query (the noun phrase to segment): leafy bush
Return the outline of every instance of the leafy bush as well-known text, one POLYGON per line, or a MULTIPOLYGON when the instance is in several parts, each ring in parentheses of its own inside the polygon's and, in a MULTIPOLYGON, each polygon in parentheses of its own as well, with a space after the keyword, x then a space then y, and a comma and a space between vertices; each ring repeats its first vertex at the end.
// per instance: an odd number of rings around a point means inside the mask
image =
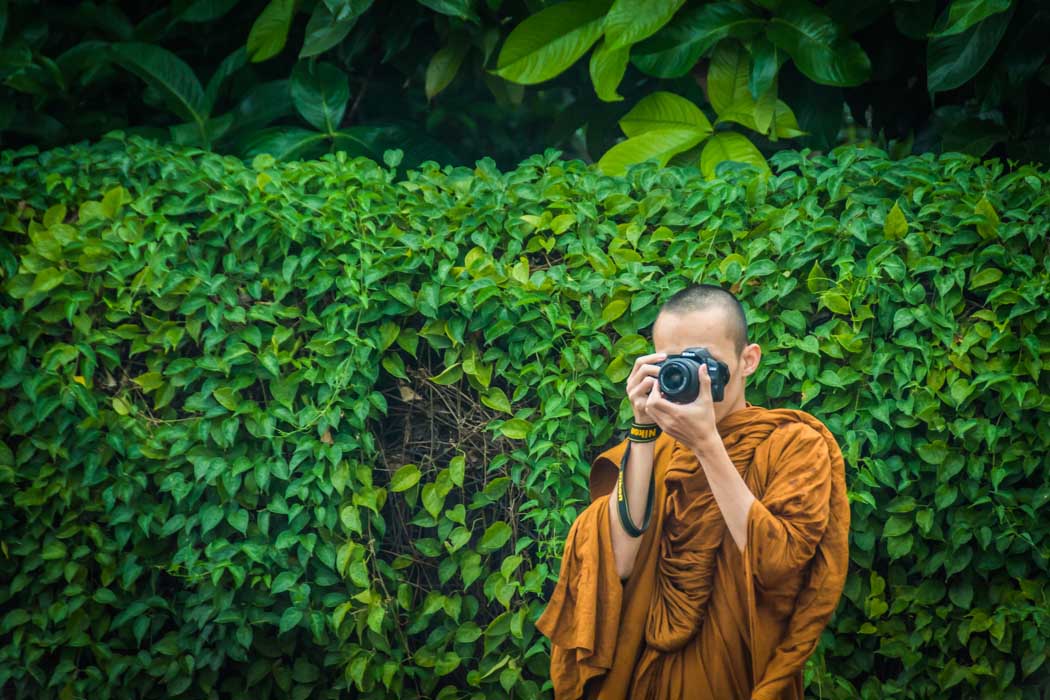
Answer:
POLYGON ((0 465, 0 693, 11 698, 253 697, 547 697, 548 644, 533 626, 553 586, 565 533, 587 501, 588 460, 618 437, 631 412, 622 385, 662 299, 692 280, 716 281, 739 292, 765 357, 748 390, 759 405, 802 407, 824 420, 844 445, 853 506, 852 567, 840 608, 806 671, 811 695, 830 698, 1036 698, 1047 683, 1049 521, 1038 516, 1050 496, 1048 216, 1050 174, 954 155, 890 161, 877 150, 840 149, 820 158, 786 150, 774 157, 772 178, 741 169, 709 181, 695 168, 637 166, 615 179, 549 151, 502 173, 486 158, 473 168, 424 165, 396 179, 397 152, 386 153, 386 166, 340 153, 305 162, 245 161, 113 134, 95 145, 2 153, 1 330, 3 423, 0 465))

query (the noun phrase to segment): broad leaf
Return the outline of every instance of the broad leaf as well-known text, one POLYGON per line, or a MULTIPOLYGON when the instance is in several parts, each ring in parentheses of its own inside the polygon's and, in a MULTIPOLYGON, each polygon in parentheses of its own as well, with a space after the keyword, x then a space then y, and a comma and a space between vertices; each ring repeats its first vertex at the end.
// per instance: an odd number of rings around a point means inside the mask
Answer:
POLYGON ((629 57, 630 46, 616 49, 610 48, 604 38, 594 50, 591 55, 589 66, 591 81, 595 88, 596 93, 601 100, 609 102, 623 100, 622 95, 618 94, 617 89, 625 73, 629 57))
POLYGON ((249 57, 252 62, 258 62, 266 60, 278 54, 285 45, 295 8, 295 0, 271 0, 255 20, 250 30, 246 46, 249 57))
POLYGON ((716 166, 725 161, 731 161, 753 165, 764 171, 769 172, 769 167, 762 155, 750 140, 740 134, 732 132, 721 132, 714 135, 706 142, 702 152, 700 166, 704 176, 710 179, 714 177, 716 166))
POLYGON ((207 101, 200 83, 189 66, 168 50, 152 44, 136 43, 119 43, 112 45, 113 58, 127 69, 138 76, 162 95, 170 108, 184 120, 202 124, 207 114, 207 101))
POLYGON ((571 0, 544 9, 526 19, 513 29, 501 48, 494 73, 510 81, 523 84, 539 83, 554 77, 564 71, 586 52, 597 40, 601 34, 604 15, 610 0, 571 0))
POLYGON ((944 28, 929 34, 930 37, 943 37, 958 34, 968 29, 988 17, 1008 10, 1011 6, 1011 0, 954 0, 943 17, 944 28))
POLYGON ((1012 7, 1007 11, 991 16, 965 31, 959 34, 931 39, 927 45, 927 88, 930 94, 954 89, 962 85, 975 76, 987 62, 998 46, 1009 24, 1013 11, 1012 7))
POLYGON ((431 99, 447 87, 455 77, 470 46, 463 36, 457 34, 443 47, 437 51, 428 64, 425 75, 425 91, 427 99, 431 99))
POLYGON ((621 176, 626 173, 628 166, 649 160, 655 159, 662 168, 670 158, 676 154, 689 149, 701 142, 710 133, 694 128, 659 128, 650 130, 615 145, 603 155, 598 164, 600 171, 608 175, 621 176))
POLYGON ((704 137, 712 132, 712 125, 700 108, 687 99, 666 91, 656 91, 644 98, 619 120, 619 124, 626 136, 633 137, 655 129, 689 129, 699 131, 704 137))
POLYGON ((345 73, 329 63, 300 61, 293 71, 290 85, 293 102, 303 119, 316 128, 330 134, 337 130, 342 119, 350 96, 348 79, 345 73))
POLYGON ((839 36, 839 32, 833 21, 818 8, 806 0, 788 0, 771 20, 767 32, 768 39, 790 55, 801 72, 815 82, 826 85, 845 86, 858 85, 870 79, 871 65, 868 56, 857 42, 839 36))
POLYGON ((300 58, 314 56, 324 52, 337 45, 344 39, 355 25, 358 19, 372 4, 372 0, 360 0, 347 4, 352 10, 339 18, 323 3, 318 3, 315 7, 307 24, 303 44, 299 54, 300 58))
POLYGON ((688 73, 702 56, 719 41, 727 37, 750 38, 761 32, 767 22, 746 5, 735 2, 715 2, 685 9, 674 17, 665 27, 648 39, 633 47, 631 62, 643 72, 655 77, 668 78, 680 77, 688 73))
POLYGON ((625 48, 650 36, 666 24, 684 3, 684 0, 615 0, 605 18, 603 26, 605 41, 610 50, 625 48))

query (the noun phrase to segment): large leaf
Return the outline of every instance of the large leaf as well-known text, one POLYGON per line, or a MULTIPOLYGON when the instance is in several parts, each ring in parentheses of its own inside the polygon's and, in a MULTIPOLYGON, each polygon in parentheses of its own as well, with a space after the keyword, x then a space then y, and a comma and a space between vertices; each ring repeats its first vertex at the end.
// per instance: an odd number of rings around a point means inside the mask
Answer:
POLYGON ((943 18, 944 28, 929 34, 930 37, 943 37, 958 34, 966 30, 990 16, 1007 11, 1011 6, 1013 0, 954 0, 943 18))
POLYGON ((260 62, 277 55, 285 45, 292 18, 295 10, 295 0, 271 0, 256 19, 250 30, 247 42, 247 51, 251 62, 260 62))
POLYGON ((252 87, 240 100, 236 107, 230 112, 236 116, 230 131, 236 134, 247 134, 265 126, 280 118, 293 114, 295 110, 292 100, 288 79, 260 83, 252 87))
POLYGON ((151 44, 129 42, 112 44, 112 53, 115 61, 139 77, 163 96, 165 101, 173 111, 185 120, 202 125, 207 115, 207 104, 205 94, 199 81, 189 66, 175 55, 162 47, 151 44))
POLYGON ((839 32, 833 21, 818 8, 806 0, 787 0, 779 10, 779 14, 771 19, 766 35, 772 42, 790 55, 801 72, 815 82, 826 85, 843 86, 858 85, 870 79, 871 65, 868 56, 857 42, 839 36, 839 32))
POLYGON ((603 26, 605 41, 610 50, 625 48, 652 35, 667 23, 683 4, 685 0, 615 0, 605 18, 603 26))
POLYGON ((973 78, 987 62, 999 44, 1013 14, 1012 6, 1009 10, 989 17, 962 33, 931 39, 927 45, 927 89, 931 94, 956 88, 973 78))
POLYGON ((639 103, 620 119, 619 124, 626 136, 633 137, 657 129, 691 129, 701 132, 705 137, 711 133, 713 127, 700 108, 687 99, 666 91, 657 91, 642 99, 639 103))
MULTIPOLYGON (((788 106, 777 99, 776 84, 771 84, 757 101, 750 93, 750 77, 749 56, 735 40, 728 40, 720 43, 712 55, 707 82, 708 96, 719 117, 718 122, 733 121, 764 134, 770 133, 770 127, 778 110, 783 114, 790 113, 788 106)), ((793 115, 789 119, 795 121, 793 115)))
POLYGON ((340 43, 355 25, 360 15, 371 6, 372 0, 360 0, 349 4, 351 11, 338 18, 324 3, 318 3, 315 7, 307 24, 302 48, 299 53, 299 57, 303 58, 317 55, 326 51, 340 43))
POLYGON ((272 155, 279 160, 298 159, 307 157, 324 151, 329 144, 329 134, 293 127, 282 127, 264 129, 254 133, 246 142, 243 147, 243 156, 252 157, 264 153, 272 155))
POLYGON ((348 78, 344 72, 329 63, 300 61, 292 71, 291 88, 292 100, 303 119, 319 130, 332 134, 338 128, 350 96, 348 78))
POLYGON ((773 86, 781 66, 787 59, 786 53, 777 47, 764 37, 757 37, 750 42, 751 64, 751 69, 748 80, 748 86, 751 96, 757 99, 773 86))
POLYGON ((655 159, 662 168, 670 158, 676 154, 689 149, 701 142, 708 134, 696 128, 660 128, 647 131, 639 135, 618 143, 602 156, 598 164, 599 170, 608 175, 621 176, 626 173, 628 166, 649 160, 655 159))
POLYGON ((416 0, 421 4, 439 13, 465 20, 471 21, 477 23, 479 19, 473 7, 475 1, 471 0, 416 0))
POLYGON ((689 72, 701 56, 719 41, 728 37, 749 38, 758 34, 765 25, 765 20, 744 4, 733 2, 718 2, 689 8, 676 15, 665 27, 648 39, 633 47, 631 62, 642 71, 655 77, 668 78, 679 77, 689 72))
POLYGON ((599 99, 609 102, 623 100, 622 95, 618 94, 617 89, 625 73, 629 57, 630 47, 616 48, 610 48, 606 39, 603 39, 592 52, 589 67, 590 76, 599 99))
POLYGON ((700 166, 704 176, 710 179, 714 177, 716 166, 725 161, 731 161, 753 165, 764 171, 769 172, 769 168, 763 156, 750 140, 740 134, 732 132, 721 132, 714 135, 705 143, 701 156, 700 166))
POLYGON ((598 39, 602 31, 602 20, 611 0, 571 0, 544 9, 526 19, 512 30, 501 48, 494 73, 510 81, 522 84, 534 84, 550 79, 564 71, 586 52, 598 39))
POLYGON ((435 53, 428 64, 425 74, 425 91, 427 99, 429 100, 446 88, 456 76, 470 45, 462 35, 457 34, 450 38, 449 42, 435 53))

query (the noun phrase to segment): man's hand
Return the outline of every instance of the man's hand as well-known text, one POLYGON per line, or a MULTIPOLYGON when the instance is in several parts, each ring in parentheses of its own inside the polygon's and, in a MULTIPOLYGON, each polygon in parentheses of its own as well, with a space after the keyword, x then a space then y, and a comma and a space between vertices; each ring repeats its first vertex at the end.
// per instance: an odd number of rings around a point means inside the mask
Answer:
POLYGON ((716 441, 720 439, 717 432, 715 412, 711 391, 711 384, 706 365, 701 364, 699 370, 699 392, 696 400, 688 404, 680 404, 662 398, 658 383, 654 381, 645 404, 645 412, 652 417, 662 430, 695 452, 703 452, 716 441))

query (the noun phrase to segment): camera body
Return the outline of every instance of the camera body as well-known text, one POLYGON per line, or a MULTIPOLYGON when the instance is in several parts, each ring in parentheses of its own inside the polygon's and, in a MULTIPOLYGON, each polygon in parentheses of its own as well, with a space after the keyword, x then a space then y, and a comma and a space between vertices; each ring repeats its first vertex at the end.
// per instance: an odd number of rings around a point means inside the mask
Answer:
POLYGON ((724 389, 730 378, 730 374, 726 364, 714 358, 705 347, 690 347, 677 354, 669 355, 664 361, 653 363, 661 368, 658 377, 659 387, 664 396, 670 401, 682 404, 694 402, 698 396, 700 387, 698 372, 701 364, 706 364, 711 383, 712 401, 720 401, 724 400, 724 389))

